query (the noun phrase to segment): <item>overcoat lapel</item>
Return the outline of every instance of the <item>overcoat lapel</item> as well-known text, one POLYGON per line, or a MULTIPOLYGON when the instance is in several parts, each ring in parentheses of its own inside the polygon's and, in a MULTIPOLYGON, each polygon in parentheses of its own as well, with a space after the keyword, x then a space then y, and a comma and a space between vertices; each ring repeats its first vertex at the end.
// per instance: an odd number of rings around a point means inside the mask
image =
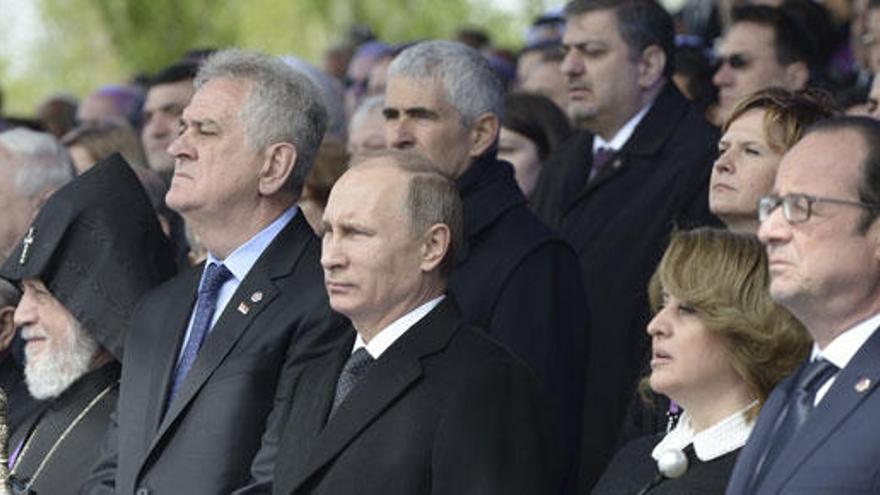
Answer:
MULTIPOLYGON (((308 479, 338 455, 379 416, 404 394, 423 374, 421 359, 442 349, 457 329, 460 316, 448 301, 444 302, 416 324, 383 354, 352 391, 315 439, 306 463, 300 464, 304 469, 294 474, 294 491, 308 479)), ((335 376, 331 389, 335 387, 335 376)))
POLYGON ((777 462, 772 468, 761 487, 765 491, 775 493, 787 481, 804 462, 870 394, 874 393, 880 380, 880 364, 876 358, 880 353, 880 331, 875 331, 849 363, 839 374, 825 396, 816 408, 809 415, 800 432, 779 455, 779 459, 785 459, 785 462, 777 462), (870 380, 870 386, 861 390, 856 390, 856 384, 866 378, 870 380))

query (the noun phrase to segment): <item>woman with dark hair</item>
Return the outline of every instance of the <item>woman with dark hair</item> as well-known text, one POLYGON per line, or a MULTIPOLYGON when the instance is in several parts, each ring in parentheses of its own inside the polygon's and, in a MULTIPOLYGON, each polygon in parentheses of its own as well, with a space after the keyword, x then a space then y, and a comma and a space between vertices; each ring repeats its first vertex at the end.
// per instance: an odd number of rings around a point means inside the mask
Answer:
POLYGON ((723 493, 737 456, 749 435, 759 410, 775 385, 794 370, 810 350, 810 341, 801 323, 770 299, 766 252, 756 237, 717 229, 699 229, 675 233, 650 283, 649 294, 655 315, 646 329, 652 341, 651 373, 642 385, 671 399, 683 410, 676 426, 667 433, 639 438, 627 444, 617 455, 595 489, 593 494, 708 494, 723 493))
POLYGON ((541 95, 519 92, 514 92, 506 95, 504 103, 504 112, 500 134, 498 157, 511 163, 514 167, 516 181, 527 197, 532 193, 540 175, 542 164, 553 150, 572 133, 571 126, 566 115, 548 98, 541 95))
POLYGON ((811 90, 795 92, 780 88, 767 88, 744 98, 736 104, 722 129, 723 135, 718 144, 719 155, 713 168, 710 185, 709 202, 710 210, 732 230, 756 234, 758 228, 757 207, 758 200, 769 193, 782 157, 801 137, 806 129, 816 121, 838 114, 828 95, 811 90))

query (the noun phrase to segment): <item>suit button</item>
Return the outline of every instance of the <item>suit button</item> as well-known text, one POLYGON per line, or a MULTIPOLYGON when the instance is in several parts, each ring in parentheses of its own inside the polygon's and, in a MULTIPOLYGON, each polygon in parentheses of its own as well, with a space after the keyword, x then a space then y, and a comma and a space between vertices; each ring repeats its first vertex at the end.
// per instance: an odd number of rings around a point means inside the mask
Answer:
POLYGON ((146 488, 140 488, 136 491, 136 495, 150 495, 150 490, 146 488))

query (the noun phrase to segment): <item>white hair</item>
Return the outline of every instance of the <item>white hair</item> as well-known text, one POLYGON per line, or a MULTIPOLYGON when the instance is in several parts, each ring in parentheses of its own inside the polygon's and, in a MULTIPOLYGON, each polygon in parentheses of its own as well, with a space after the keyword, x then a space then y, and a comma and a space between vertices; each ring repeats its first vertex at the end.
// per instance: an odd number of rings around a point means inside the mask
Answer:
POLYGON ((288 184, 290 190, 299 196, 305 180, 311 169, 328 124, 328 114, 317 86, 304 74, 292 68, 279 58, 255 52, 227 49, 215 53, 201 65, 194 82, 197 91, 209 81, 217 79, 245 80, 253 85, 243 109, 242 116, 245 122, 249 144, 258 150, 277 142, 291 143, 296 147, 297 155, 295 166, 288 184))
POLYGON ((502 118, 504 90, 503 86, 488 62, 478 51, 461 43, 443 40, 433 40, 418 43, 404 50, 390 64, 387 78, 404 77, 410 79, 435 79, 441 83, 447 102, 457 110, 464 126, 469 128, 483 113, 490 113, 502 118))
POLYGON ((5 152, 13 155, 0 163, 7 162, 7 167, 3 174, 11 173, 15 191, 23 197, 32 198, 46 190, 60 187, 73 179, 75 174, 71 159, 65 147, 52 135, 23 128, 15 128, 0 133, 0 156, 5 152))

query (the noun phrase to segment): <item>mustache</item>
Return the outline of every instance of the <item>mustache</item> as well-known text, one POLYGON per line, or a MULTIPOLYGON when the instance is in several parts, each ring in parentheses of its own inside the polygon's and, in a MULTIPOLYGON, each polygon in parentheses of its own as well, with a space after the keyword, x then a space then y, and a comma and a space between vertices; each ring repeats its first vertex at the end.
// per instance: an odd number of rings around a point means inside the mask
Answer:
POLYGON ((19 327, 20 334, 23 339, 42 338, 47 338, 48 336, 46 331, 42 326, 30 324, 19 327))

